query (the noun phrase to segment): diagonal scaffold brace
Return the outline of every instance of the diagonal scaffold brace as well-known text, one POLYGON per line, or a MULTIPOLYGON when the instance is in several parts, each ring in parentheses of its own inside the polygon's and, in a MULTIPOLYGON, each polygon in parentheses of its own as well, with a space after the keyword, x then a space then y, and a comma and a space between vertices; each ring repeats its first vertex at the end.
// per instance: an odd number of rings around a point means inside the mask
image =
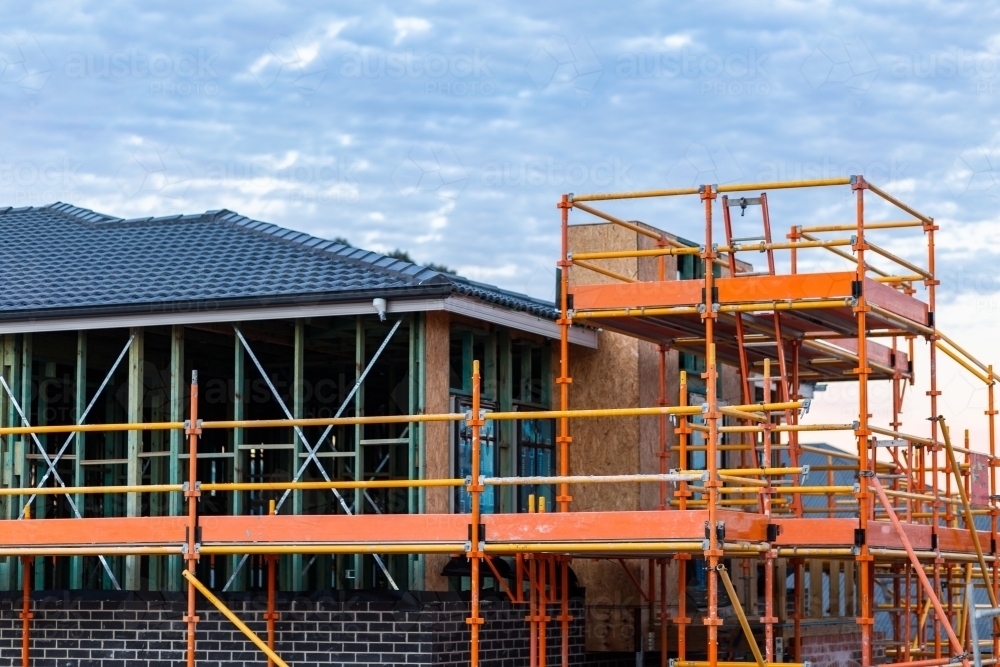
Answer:
POLYGON ((929 601, 932 605, 938 621, 944 628, 952 648, 955 653, 953 660, 959 660, 964 667, 970 667, 968 656, 964 651, 962 643, 957 637, 948 616, 943 609, 936 589, 930 582, 925 574, 923 566, 916 555, 895 511, 877 477, 871 474, 869 481, 893 526, 906 552, 912 566, 929 601))

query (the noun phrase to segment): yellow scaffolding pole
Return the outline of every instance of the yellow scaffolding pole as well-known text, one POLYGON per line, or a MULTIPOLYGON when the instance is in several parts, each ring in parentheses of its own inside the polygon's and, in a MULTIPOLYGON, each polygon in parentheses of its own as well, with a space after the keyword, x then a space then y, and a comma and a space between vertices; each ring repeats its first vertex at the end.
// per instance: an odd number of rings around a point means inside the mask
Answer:
POLYGON ((977 369, 968 361, 964 358, 957 352, 951 349, 940 340, 935 342, 936 347, 984 383, 988 384, 992 381, 988 376, 977 369))
POLYGON ((207 599, 271 660, 279 667, 289 667, 286 663, 262 640, 230 610, 207 588, 192 574, 188 570, 184 569, 181 574, 207 599))
MULTIPOLYGON (((844 246, 852 246, 851 239, 834 239, 832 240, 810 240, 802 242, 780 242, 768 243, 764 242, 742 243, 738 243, 731 246, 718 246, 717 252, 751 251, 756 251, 763 252, 770 250, 804 249, 811 248, 824 248, 844 246)), ((735 277, 740 277, 738 273, 735 277)))
POLYGON ((720 185, 715 188, 718 193, 737 192, 752 190, 771 190, 816 187, 843 185, 849 185, 852 180, 848 177, 841 178, 823 179, 779 182, 770 182, 724 185, 720 185))
POLYGON ((580 268, 588 270, 611 278, 622 282, 631 283, 639 282, 637 279, 593 264, 591 263, 578 260, 574 260, 574 265, 580 268))
POLYGON ((578 202, 591 201, 600 201, 644 198, 694 195, 699 193, 699 188, 689 188, 685 189, 677 189, 661 190, 641 191, 617 193, 604 193, 573 195, 570 200, 575 206, 578 202))
POLYGON ((745 615, 742 602, 738 597, 724 565, 720 564, 717 568, 730 599, 732 605, 744 633, 747 642, 750 647, 758 667, 765 667, 766 664, 755 639, 753 632, 745 615))
POLYGON ((575 263, 581 260, 594 260, 669 256, 680 255, 700 255, 700 249, 696 247, 671 247, 667 248, 659 248, 640 250, 616 251, 609 251, 578 253, 571 253, 571 260, 575 263))
MULTIPOLYGON (((402 424, 436 422, 457 422, 467 419, 466 413, 446 413, 359 417, 209 421, 200 422, 199 429, 261 428, 305 427, 312 426, 376 424, 402 424)), ((501 412, 487 413, 484 418, 496 421, 530 419, 627 417, 632 416, 652 416, 666 414, 691 415, 700 413, 701 407, 666 406, 662 407, 524 412, 501 412)), ((65 425, 0 427, 0 435, 23 434, 34 434, 173 430, 186 429, 185 422, 148 422, 142 423, 88 424, 69 424, 65 425)), ((733 406, 733 409, 768 410, 779 411, 803 407, 801 402, 767 404, 775 407, 757 405, 733 406)))
MULTIPOLYGON (((810 233, 850 231, 857 230, 857 223, 852 224, 834 225, 804 226, 798 226, 797 230, 800 233, 805 232, 810 233)), ((919 221, 899 221, 897 222, 865 223, 863 227, 866 230, 890 229, 912 227, 922 227, 923 223, 919 221)))
POLYGON ((929 225, 933 225, 933 220, 925 215, 921 214, 915 210, 871 183, 867 183, 868 189, 885 200, 891 203, 900 209, 929 225))

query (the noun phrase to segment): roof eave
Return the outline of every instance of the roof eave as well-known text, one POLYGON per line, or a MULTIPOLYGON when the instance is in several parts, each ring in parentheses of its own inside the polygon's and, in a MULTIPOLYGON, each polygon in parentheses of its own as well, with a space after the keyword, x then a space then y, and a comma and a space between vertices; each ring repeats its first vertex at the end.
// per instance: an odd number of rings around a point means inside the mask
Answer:
POLYGON ((161 302, 139 302, 130 304, 92 305, 69 308, 52 308, 24 310, 0 311, 0 322, 39 321, 71 318, 84 319, 122 315, 169 314, 216 312, 252 308, 270 308, 284 306, 309 306, 350 302, 379 297, 390 299, 408 298, 445 297, 452 292, 450 285, 438 284, 431 285, 330 292, 316 292, 300 294, 255 296, 249 297, 161 302))

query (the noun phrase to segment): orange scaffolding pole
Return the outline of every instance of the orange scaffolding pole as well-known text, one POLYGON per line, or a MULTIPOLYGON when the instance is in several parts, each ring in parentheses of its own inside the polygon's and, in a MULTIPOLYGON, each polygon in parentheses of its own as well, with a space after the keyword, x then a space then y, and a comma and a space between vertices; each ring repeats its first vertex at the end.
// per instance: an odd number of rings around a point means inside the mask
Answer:
MULTIPOLYGON (((19 616, 22 621, 22 642, 21 651, 22 667, 30 667, 30 622, 33 617, 31 610, 31 576, 34 565, 34 557, 25 556, 20 559, 22 567, 22 610, 19 616)), ((25 519, 30 519, 30 505, 26 509, 25 519)))
POLYGON ((481 414, 481 384, 478 360, 474 360, 472 375, 472 400, 471 419, 466 420, 471 432, 471 479, 467 488, 471 498, 471 512, 470 543, 466 554, 471 564, 470 591, 470 616, 467 620, 471 633, 470 647, 471 657, 471 667, 479 667, 479 641, 480 627, 485 621, 480 616, 480 566, 484 553, 481 543, 481 495, 485 488, 481 480, 481 454, 480 450, 481 428, 485 423, 481 414))
MULTIPOLYGON (((201 429, 198 417, 198 376, 196 369, 192 373, 190 396, 190 418, 184 429, 189 441, 189 477, 188 486, 184 493, 188 501, 188 519, 185 560, 191 577, 195 577, 198 560, 199 537, 197 504, 200 493, 198 489, 197 452, 201 429)), ((195 611, 196 595, 196 587, 192 579, 188 578, 187 613, 183 619, 187 624, 187 667, 195 667, 196 624, 200 620, 195 611)))
POLYGON ((704 323, 706 343, 706 372, 704 376, 706 387, 707 411, 705 418, 709 427, 707 442, 707 480, 703 483, 708 492, 708 511, 709 537, 704 555, 707 561, 708 615, 702 622, 707 626, 708 640, 708 662, 714 667, 718 662, 718 628, 724 623, 718 614, 718 577, 717 566, 723 553, 718 540, 718 517, 719 488, 723 483, 719 480, 717 454, 720 412, 718 404, 716 354, 714 334, 716 292, 714 284, 714 262, 716 258, 712 241, 712 203, 717 196, 712 186, 704 186, 701 191, 705 212, 705 249, 702 255, 705 270, 704 311, 701 316, 704 323))
MULTIPOLYGON (((572 381, 569 372, 569 329, 572 323, 569 313, 569 268, 572 263, 569 259, 568 237, 569 211, 571 207, 568 196, 564 195, 559 205, 561 212, 561 236, 562 254, 560 258, 560 302, 558 306, 560 310, 560 372, 556 381, 559 387, 560 407, 563 412, 569 410, 569 386, 572 381)), ((561 632, 561 667, 569 667, 569 623, 571 619, 568 607, 568 561, 562 561, 562 607, 559 619, 561 632)), ((572 441, 569 431, 569 420, 562 417, 559 421, 559 431, 557 438, 559 469, 562 476, 569 476, 569 446, 572 441)), ((561 482, 556 500, 560 512, 568 512, 571 499, 568 489, 568 484, 561 482)), ((660 420, 666 419, 664 414, 660 420)))

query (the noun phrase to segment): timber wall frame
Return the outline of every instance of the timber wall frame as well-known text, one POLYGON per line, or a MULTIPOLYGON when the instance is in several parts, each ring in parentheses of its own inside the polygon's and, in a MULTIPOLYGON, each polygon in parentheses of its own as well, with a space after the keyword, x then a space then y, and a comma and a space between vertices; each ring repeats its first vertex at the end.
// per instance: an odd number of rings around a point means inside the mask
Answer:
MULTIPOLYGON (((896 591, 894 662, 911 667, 970 663, 970 596, 942 601, 939 592, 956 577, 982 585, 995 607, 999 573, 996 499, 981 495, 979 457, 986 457, 987 496, 996 496, 994 436, 993 371, 938 331, 935 323, 934 222, 860 178, 764 184, 562 198, 561 310, 561 352, 557 382, 560 410, 483 413, 478 359, 471 368, 472 408, 467 413, 413 414, 388 417, 208 421, 200 419, 197 375, 192 378, 189 406, 166 422, 62 426, 8 426, 0 434, 166 431, 188 441, 188 469, 182 480, 156 486, 3 488, 2 495, 164 494, 187 507, 187 516, 0 520, 0 555, 21 558, 27 594, 34 558, 61 555, 172 555, 183 560, 188 599, 188 665, 197 658, 196 594, 206 595, 274 664, 285 665, 273 650, 274 614, 268 614, 268 640, 253 637, 198 578, 196 566, 205 557, 257 554, 269 557, 269 595, 272 600, 278 554, 454 554, 470 560, 471 665, 478 667, 480 573, 494 572, 512 601, 526 605, 532 667, 548 664, 545 640, 553 624, 562 637, 562 664, 568 666, 568 565, 572 558, 646 559, 659 568, 659 596, 651 576, 648 601, 659 604, 662 647, 672 621, 679 641, 674 667, 774 664, 774 562, 792 558, 799 578, 804 558, 852 560, 857 570, 863 666, 874 665, 873 634, 877 579, 891 577, 896 591), (466 478, 214 484, 198 478, 199 439, 216 430, 392 423, 419 426, 435 422, 464 422, 472 429, 472 475, 466 478), (591 202, 666 196, 694 196, 704 205, 705 243, 699 248, 678 247, 663 237, 650 257, 687 253, 697 256, 707 269, 695 286, 682 281, 641 283, 625 275, 614 291, 569 284, 569 271, 600 269, 601 256, 567 252, 569 214, 574 208, 637 231, 641 228, 592 207, 591 202), (726 192, 762 192, 801 187, 850 187, 856 202, 857 221, 828 231, 852 231, 850 242, 811 240, 825 229, 793 227, 788 243, 762 240, 762 251, 836 251, 857 264, 852 276, 801 274, 754 276, 715 276, 714 266, 740 250, 728 233, 725 246, 714 241, 713 215, 719 204, 728 215, 726 192), (584 321, 659 343, 662 358, 671 347, 704 355, 706 398, 704 405, 664 405, 611 409, 573 410, 569 404, 571 326, 584 321), (202 516, 198 500, 208 492, 464 488, 472 495, 472 514, 202 516), (573 420, 654 417, 660 423, 661 468, 658 472, 613 476, 570 475, 573 420), (479 430, 485 423, 529 418, 557 419, 558 474, 544 478, 481 476, 479 430), (989 388, 989 455, 954 445, 940 413, 934 360, 940 348, 989 388), (856 486, 802 486, 799 432, 847 430, 857 439, 856 486), (916 219, 892 224, 919 229, 927 238, 927 267, 909 263, 866 241, 864 209, 866 192, 880 196, 916 219), (910 360, 916 336, 928 339, 931 357, 929 434, 917 436, 901 432, 902 389, 914 375, 898 343, 907 345, 910 360), (810 424, 802 417, 809 403, 797 395, 801 379, 809 377, 858 383, 859 411, 842 424, 810 424), (572 512, 571 485, 584 485, 657 484, 661 506, 655 511, 572 512), (692 557, 708 563, 707 660, 685 656, 684 570, 692 557), (766 577, 764 627, 764 646, 760 648, 724 565, 727 558, 762 561, 766 577), (555 507, 522 514, 482 514, 479 502, 488 485, 556 484, 555 507), (751 663, 719 661, 719 604, 730 598, 755 659, 751 663), (748 399, 737 405, 721 405, 716 394, 717 361, 741 366, 748 399), (893 383, 893 421, 883 427, 870 421, 868 382, 877 378, 893 383), (667 613, 667 560, 677 560, 680 610, 672 620, 667 613), (832 499, 824 517, 809 514, 797 499, 812 492, 832 499), (666 433, 673 427, 679 435, 680 468, 667 469, 666 433), (494 561, 500 556, 513 557, 515 586, 507 586, 494 561), (706 452, 706 470, 685 470, 686 454, 700 447, 706 452), (906 269, 900 276, 876 269, 869 261, 873 253, 906 269), (879 434, 891 438, 889 458, 876 456, 879 434), (914 299, 912 285, 919 280, 928 288, 927 303, 914 299), (763 401, 751 393, 758 378, 763 386, 763 401), (704 436, 703 446, 688 441, 696 430, 704 436), (975 526, 976 515, 989 517, 989 527, 975 526), (776 358, 759 352, 770 341, 776 358), (892 339, 889 354, 875 340, 892 339), (720 452, 738 452, 721 466, 720 452)), ((24 666, 29 665, 30 596, 24 595, 24 666)), ((997 656, 1000 634, 987 642, 997 656)))
MULTIPOLYGON (((401 414, 423 412, 423 354, 425 330, 423 314, 402 312, 383 324, 373 315, 354 315, 328 320, 293 319, 278 323, 264 322, 175 325, 169 327, 10 334, 3 336, 1 374, 7 387, 0 390, 1 424, 23 424, 22 411, 31 423, 182 421, 188 389, 184 370, 203 362, 207 353, 199 349, 200 337, 220 334, 220 348, 212 348, 229 375, 212 379, 208 390, 222 386, 223 397, 214 399, 237 421, 253 413, 251 378, 259 385, 263 382, 254 365, 254 349, 274 357, 275 348, 260 350, 269 341, 288 357, 274 367, 264 359, 266 373, 287 372, 287 391, 281 392, 292 416, 315 416, 316 399, 310 405, 308 393, 319 394, 314 376, 309 384, 307 329, 336 321, 349 345, 349 365, 338 386, 324 390, 335 402, 322 414, 331 414, 368 364, 390 362, 409 381, 401 414), (63 368, 73 357, 72 351, 59 353, 59 378, 51 377, 44 367, 57 365, 48 351, 56 344, 75 347, 75 367, 63 368), (389 330, 392 354, 374 354, 389 330), (287 340, 279 339, 273 328, 284 326, 287 340), (155 372, 158 386, 150 386, 148 373, 155 372), (53 394, 61 399, 50 403, 53 394)), ((71 439, 55 434, 37 444, 30 433, 3 437, 3 486, 60 485, 47 470, 43 446, 69 486, 94 485, 94 472, 104 474, 103 484, 182 483, 187 462, 186 444, 180 431, 155 431, 142 437, 139 431, 96 432, 88 436, 82 432, 71 439), (115 448, 99 442, 107 436, 121 436, 115 448), (102 447, 102 455, 94 455, 94 445, 102 447)), ((179 557, 148 558, 148 564, 131 555, 118 562, 106 560, 103 586, 84 576, 96 563, 77 556, 60 563, 69 570, 68 581, 53 582, 40 567, 34 575, 33 589, 42 590, 61 587, 181 590, 179 557)), ((221 480, 249 482, 254 470, 248 467, 249 449, 263 440, 246 438, 252 433, 236 427, 227 431, 225 447, 203 448, 203 464, 219 465, 221 480)), ((103 494, 103 516, 178 515, 184 513, 181 495, 103 494)), ((403 431, 400 445, 406 450, 407 468, 394 478, 420 478, 424 433, 416 428, 403 431)), ((240 555, 219 562, 220 589, 245 590, 248 570, 240 555)), ((258 458, 266 448, 280 448, 288 461, 282 467, 294 466, 304 458, 302 441, 289 429, 278 445, 257 445, 258 458)), ((304 590, 302 556, 289 555, 278 586, 286 590, 304 590)), ((0 558, 0 586, 15 590, 22 586, 18 559, 0 558)), ((0 497, 3 517, 18 519, 34 498, 0 497)), ((409 556, 403 588, 423 580, 422 557, 409 556)), ((231 514, 252 514, 245 492, 225 497, 231 514)), ((360 386, 347 397, 347 414, 364 414, 364 386, 360 386)), ((349 456, 354 481, 364 478, 363 447, 354 447, 349 456)), ((404 490, 408 511, 422 511, 420 489, 404 490)), ((302 491, 296 491, 288 499, 288 508, 302 514, 302 491)), ((53 514, 51 503, 33 503, 35 519, 53 514)), ((100 513, 84 512, 84 493, 71 495, 80 512, 94 517, 100 513)), ((259 386, 270 402, 282 400, 266 386, 259 386)), ((353 426, 353 442, 361 441, 359 427, 353 426)), ((359 573, 358 561, 347 566, 359 573)), ((358 511, 379 511, 368 506, 358 511)))

